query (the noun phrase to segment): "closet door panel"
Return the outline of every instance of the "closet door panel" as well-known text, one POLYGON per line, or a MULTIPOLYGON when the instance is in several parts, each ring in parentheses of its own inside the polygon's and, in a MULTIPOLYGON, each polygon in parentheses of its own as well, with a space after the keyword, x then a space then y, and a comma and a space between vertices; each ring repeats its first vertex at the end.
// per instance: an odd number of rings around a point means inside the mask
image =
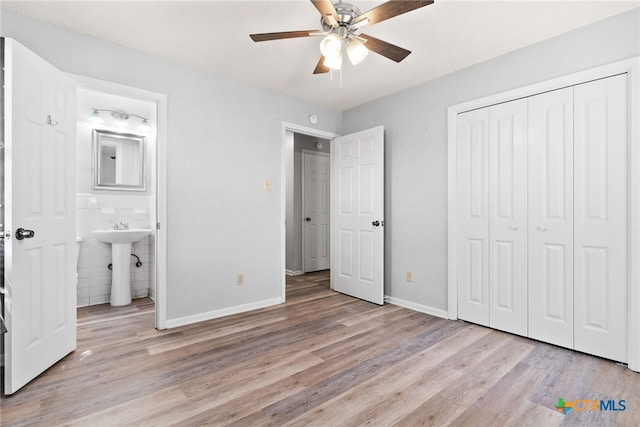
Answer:
POLYGON ((522 99, 490 107, 490 141, 489 146, 490 168, 490 211, 489 215, 490 257, 489 291, 490 297, 490 327, 521 335, 527 336, 527 173, 527 99, 522 99))
POLYGON ((457 127, 457 206, 458 216, 457 220, 458 290, 458 314, 459 318, 483 325, 489 326, 489 202, 489 109, 484 109, 458 114, 457 127))
POLYGON ((627 151, 626 74, 579 85, 575 87, 574 197, 575 235, 574 241, 575 271, 574 285, 575 301, 575 349, 622 362, 627 362, 627 198, 628 191, 627 168, 627 151))
POLYGON ((528 287, 529 303, 529 337, 573 349, 573 152, 573 88, 567 88, 530 97, 528 101, 528 199, 529 221, 528 227, 529 279, 528 287))

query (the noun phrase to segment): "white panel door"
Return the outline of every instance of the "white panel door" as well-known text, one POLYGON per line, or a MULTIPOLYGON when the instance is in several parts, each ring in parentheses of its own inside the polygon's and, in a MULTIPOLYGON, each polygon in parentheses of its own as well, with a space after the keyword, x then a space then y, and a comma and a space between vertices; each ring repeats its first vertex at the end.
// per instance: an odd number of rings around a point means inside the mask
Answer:
POLYGON ((459 114, 457 121, 457 217, 458 279, 458 318, 489 326, 489 151, 489 108, 478 110, 459 114))
POLYGON ((528 235, 529 251, 529 337, 573 349, 573 136, 573 88, 567 88, 530 97, 528 107, 528 153, 529 195, 528 199, 529 219, 528 235))
POLYGON ((575 232, 574 239, 575 349, 622 362, 627 362, 627 273, 628 269, 627 234, 627 198, 628 190, 627 167, 627 123, 626 74, 575 86, 574 165, 574 212, 575 232))
POLYGON ((490 107, 489 176, 490 187, 489 228, 489 245, 490 261, 489 265, 490 327, 525 336, 528 332, 527 323, 527 142, 527 99, 521 99, 490 107))
POLYGON ((329 245, 329 215, 329 168, 330 162, 328 153, 316 153, 302 152, 303 163, 303 203, 303 268, 304 272, 309 272, 330 269, 329 245))
POLYGON ((5 140, 5 173, 6 229, 11 235, 5 241, 5 312, 8 331, 5 335, 5 393, 10 395, 73 350, 76 345, 76 277, 75 146, 75 84, 71 79, 13 40, 5 39, 5 140))
POLYGON ((334 290, 378 304, 384 304, 384 149, 383 126, 336 138, 333 142, 331 172, 332 178, 331 231, 331 281, 334 290))

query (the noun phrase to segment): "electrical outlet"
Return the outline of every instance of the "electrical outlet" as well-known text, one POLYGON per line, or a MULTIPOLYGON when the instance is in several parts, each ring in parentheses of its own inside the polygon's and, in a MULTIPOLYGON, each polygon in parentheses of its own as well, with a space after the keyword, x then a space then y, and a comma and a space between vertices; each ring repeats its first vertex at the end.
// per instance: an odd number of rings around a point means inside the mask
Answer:
POLYGON ((409 271, 407 271, 406 274, 406 281, 409 282, 413 282, 413 273, 409 271))
POLYGON ((271 180, 269 179, 265 179, 264 182, 264 190, 267 191, 271 191, 271 180))
POLYGON ((236 277, 236 284, 239 285, 243 285, 244 282, 244 278, 243 273, 238 273, 236 277))

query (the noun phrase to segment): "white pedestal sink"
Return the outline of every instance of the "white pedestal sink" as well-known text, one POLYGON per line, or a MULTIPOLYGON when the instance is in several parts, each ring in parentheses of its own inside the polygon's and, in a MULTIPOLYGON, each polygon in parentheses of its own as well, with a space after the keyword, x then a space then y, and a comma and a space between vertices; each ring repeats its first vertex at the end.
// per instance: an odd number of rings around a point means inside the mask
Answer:
POLYGON ((131 249, 132 243, 136 242, 151 234, 151 229, 124 229, 120 230, 112 229, 106 230, 93 230, 92 233, 98 240, 112 244, 112 285, 110 303, 113 306, 119 306, 131 304, 130 263, 131 249))

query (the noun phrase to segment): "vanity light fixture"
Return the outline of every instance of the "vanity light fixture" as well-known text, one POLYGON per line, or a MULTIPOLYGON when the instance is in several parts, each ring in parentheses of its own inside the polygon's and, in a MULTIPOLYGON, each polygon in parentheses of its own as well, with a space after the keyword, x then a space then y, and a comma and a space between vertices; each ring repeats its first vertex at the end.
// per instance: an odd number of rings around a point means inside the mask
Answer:
POLYGON ((151 130, 151 126, 148 120, 148 119, 144 118, 146 119, 142 119, 142 122, 139 127, 142 130, 146 132, 150 132, 151 130))
POLYGON ((129 113, 122 111, 118 111, 107 109, 100 109, 91 107, 92 111, 88 119, 89 122, 96 124, 100 124, 105 123, 101 116, 99 112, 109 112, 112 117, 115 121, 115 125, 119 127, 125 127, 128 123, 129 118, 135 117, 141 120, 139 128, 144 131, 151 131, 151 126, 149 122, 149 119, 135 114, 129 113))
POLYGON ((90 115, 87 120, 88 121, 91 123, 96 124, 100 124, 104 123, 104 121, 101 117, 99 111, 95 109, 94 108, 92 112, 90 115))

